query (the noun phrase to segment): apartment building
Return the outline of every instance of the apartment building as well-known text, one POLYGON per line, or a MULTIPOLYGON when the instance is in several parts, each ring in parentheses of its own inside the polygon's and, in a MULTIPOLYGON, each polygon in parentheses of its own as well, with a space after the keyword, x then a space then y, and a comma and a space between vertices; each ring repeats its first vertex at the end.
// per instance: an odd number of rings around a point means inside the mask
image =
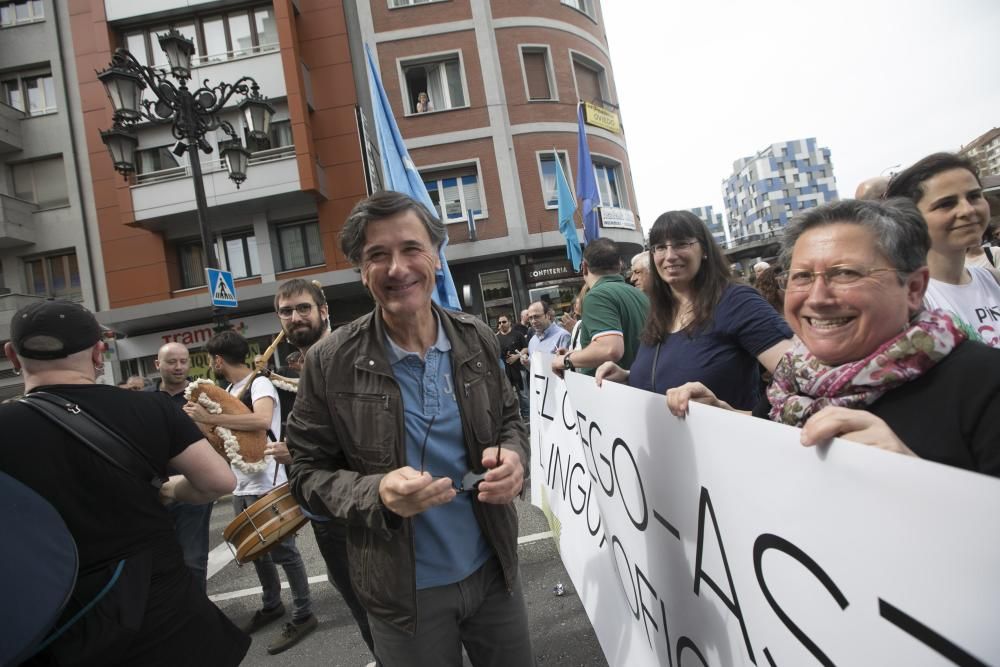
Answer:
MULTIPOLYGON (((334 327, 370 309, 370 299, 338 247, 337 235, 351 207, 380 184, 363 48, 366 42, 374 53, 397 121, 451 237, 447 253, 464 309, 492 323, 498 314, 517 311, 544 294, 562 308, 583 281, 565 259, 565 242, 557 227, 553 160, 560 159, 571 181, 576 172, 577 104, 586 102, 587 131, 601 196, 601 233, 624 243, 627 257, 643 244, 632 213, 635 199, 607 44, 597 0, 430 0, 364 0, 187 1, 67 0, 67 33, 55 40, 66 53, 70 97, 76 101, 78 173, 84 203, 78 216, 91 222, 78 225, 79 246, 93 249, 94 280, 79 279, 84 300, 116 335, 110 356, 116 376, 153 373, 152 359, 161 343, 177 339, 193 349, 194 373, 204 373, 209 361, 198 350, 213 333, 189 152, 180 155, 168 124, 139 123, 135 172, 124 178, 116 172, 99 133, 112 125, 113 107, 96 73, 106 68, 116 48, 127 48, 140 63, 159 69, 167 63, 157 37, 172 28, 195 42, 192 82, 231 83, 251 75, 275 111, 267 138, 252 138, 234 100, 221 112, 251 152, 246 181, 236 188, 218 157, 222 131, 205 137, 212 152, 201 156, 211 241, 221 264, 235 274, 239 307, 228 312, 230 324, 249 338, 255 350, 263 350, 280 329, 271 304, 277 285, 293 276, 319 280, 327 291, 334 327), (430 104, 418 108, 421 92, 430 104)), ((56 142, 60 146, 73 146, 72 136, 56 142)))
MULTIPOLYGON (((102 274, 101 258, 89 252, 89 236, 95 232, 91 193, 76 78, 76 65, 69 38, 69 15, 66 5, 52 0, 21 0, 0 2, 0 200, 0 341, 8 339, 11 315, 18 309, 34 300, 56 297, 76 300, 95 310, 108 305, 98 297, 102 274)), ((0 400, 20 392, 22 386, 6 359, 0 361, 0 400)))
POLYGON ((734 162, 732 175, 723 183, 724 200, 730 232, 734 240, 779 230, 798 211, 838 200, 838 196, 829 148, 818 147, 815 137, 772 144, 754 155, 742 158, 734 162))

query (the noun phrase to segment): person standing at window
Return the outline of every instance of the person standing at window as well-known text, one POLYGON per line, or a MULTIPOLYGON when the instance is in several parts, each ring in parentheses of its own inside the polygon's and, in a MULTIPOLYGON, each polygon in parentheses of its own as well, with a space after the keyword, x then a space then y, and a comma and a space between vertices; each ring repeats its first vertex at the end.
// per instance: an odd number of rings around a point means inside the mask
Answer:
POLYGON ((422 91, 418 95, 418 100, 416 106, 416 110, 419 114, 433 110, 433 106, 429 98, 427 93, 422 91))

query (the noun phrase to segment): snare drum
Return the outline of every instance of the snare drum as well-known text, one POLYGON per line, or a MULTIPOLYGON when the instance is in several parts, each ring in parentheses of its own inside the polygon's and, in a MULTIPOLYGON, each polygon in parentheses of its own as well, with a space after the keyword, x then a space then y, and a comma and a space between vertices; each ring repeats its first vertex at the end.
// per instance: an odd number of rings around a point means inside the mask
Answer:
POLYGON ((291 494, 288 482, 273 489, 244 510, 233 519, 223 532, 223 537, 238 564, 242 565, 252 561, 267 553, 284 539, 298 531, 308 520, 291 494))

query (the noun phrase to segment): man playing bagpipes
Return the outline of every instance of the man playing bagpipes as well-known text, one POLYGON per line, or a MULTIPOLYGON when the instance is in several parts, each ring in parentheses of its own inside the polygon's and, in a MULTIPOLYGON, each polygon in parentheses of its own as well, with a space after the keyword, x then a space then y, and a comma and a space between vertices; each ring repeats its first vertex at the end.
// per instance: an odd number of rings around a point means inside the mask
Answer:
MULTIPOLYGON (((245 338, 233 331, 224 331, 213 336, 206 345, 214 373, 230 383, 227 389, 230 396, 219 397, 220 405, 229 399, 238 402, 244 391, 249 391, 252 413, 234 414, 221 405, 222 412, 214 412, 212 402, 199 395, 195 402, 189 402, 183 409, 195 422, 213 427, 226 443, 226 453, 237 479, 237 486, 233 493, 234 514, 238 515, 277 486, 287 481, 284 469, 273 457, 266 455, 263 441, 259 452, 241 445, 236 454, 230 446, 230 436, 235 432, 269 432, 269 442, 278 441, 281 436, 281 417, 277 392, 270 379, 252 372, 245 362, 249 354, 249 346, 245 338)), ((293 606, 291 623, 286 623, 278 637, 268 647, 268 653, 275 654, 293 646, 316 628, 317 620, 311 609, 311 601, 306 569, 292 533, 266 554, 254 560, 253 564, 263 589, 262 606, 243 626, 244 631, 251 634, 283 616, 285 611, 282 601, 277 564, 284 569, 292 594, 293 606)))

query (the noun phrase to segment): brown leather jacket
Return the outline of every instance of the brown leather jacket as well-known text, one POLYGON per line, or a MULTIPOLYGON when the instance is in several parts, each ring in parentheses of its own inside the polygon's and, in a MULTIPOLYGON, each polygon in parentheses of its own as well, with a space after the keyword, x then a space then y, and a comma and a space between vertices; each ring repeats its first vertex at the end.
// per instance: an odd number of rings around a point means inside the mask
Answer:
MULTIPOLYGON (((382 475, 406 465, 402 396, 384 351, 385 330, 379 308, 332 333, 310 348, 285 435, 293 458, 289 477, 293 495, 311 512, 348 522, 348 564, 356 594, 371 614, 412 634, 416 621, 415 563, 411 521, 387 511, 378 494, 382 475)), ((483 450, 500 444, 518 453, 527 476, 529 470, 527 433, 519 417, 518 401, 502 371, 496 337, 486 325, 471 315, 434 307, 451 344, 452 373, 469 462, 480 473, 483 450)), ((513 504, 497 505, 474 502, 473 508, 484 537, 496 553, 510 591, 517 577, 517 518, 513 504)))

